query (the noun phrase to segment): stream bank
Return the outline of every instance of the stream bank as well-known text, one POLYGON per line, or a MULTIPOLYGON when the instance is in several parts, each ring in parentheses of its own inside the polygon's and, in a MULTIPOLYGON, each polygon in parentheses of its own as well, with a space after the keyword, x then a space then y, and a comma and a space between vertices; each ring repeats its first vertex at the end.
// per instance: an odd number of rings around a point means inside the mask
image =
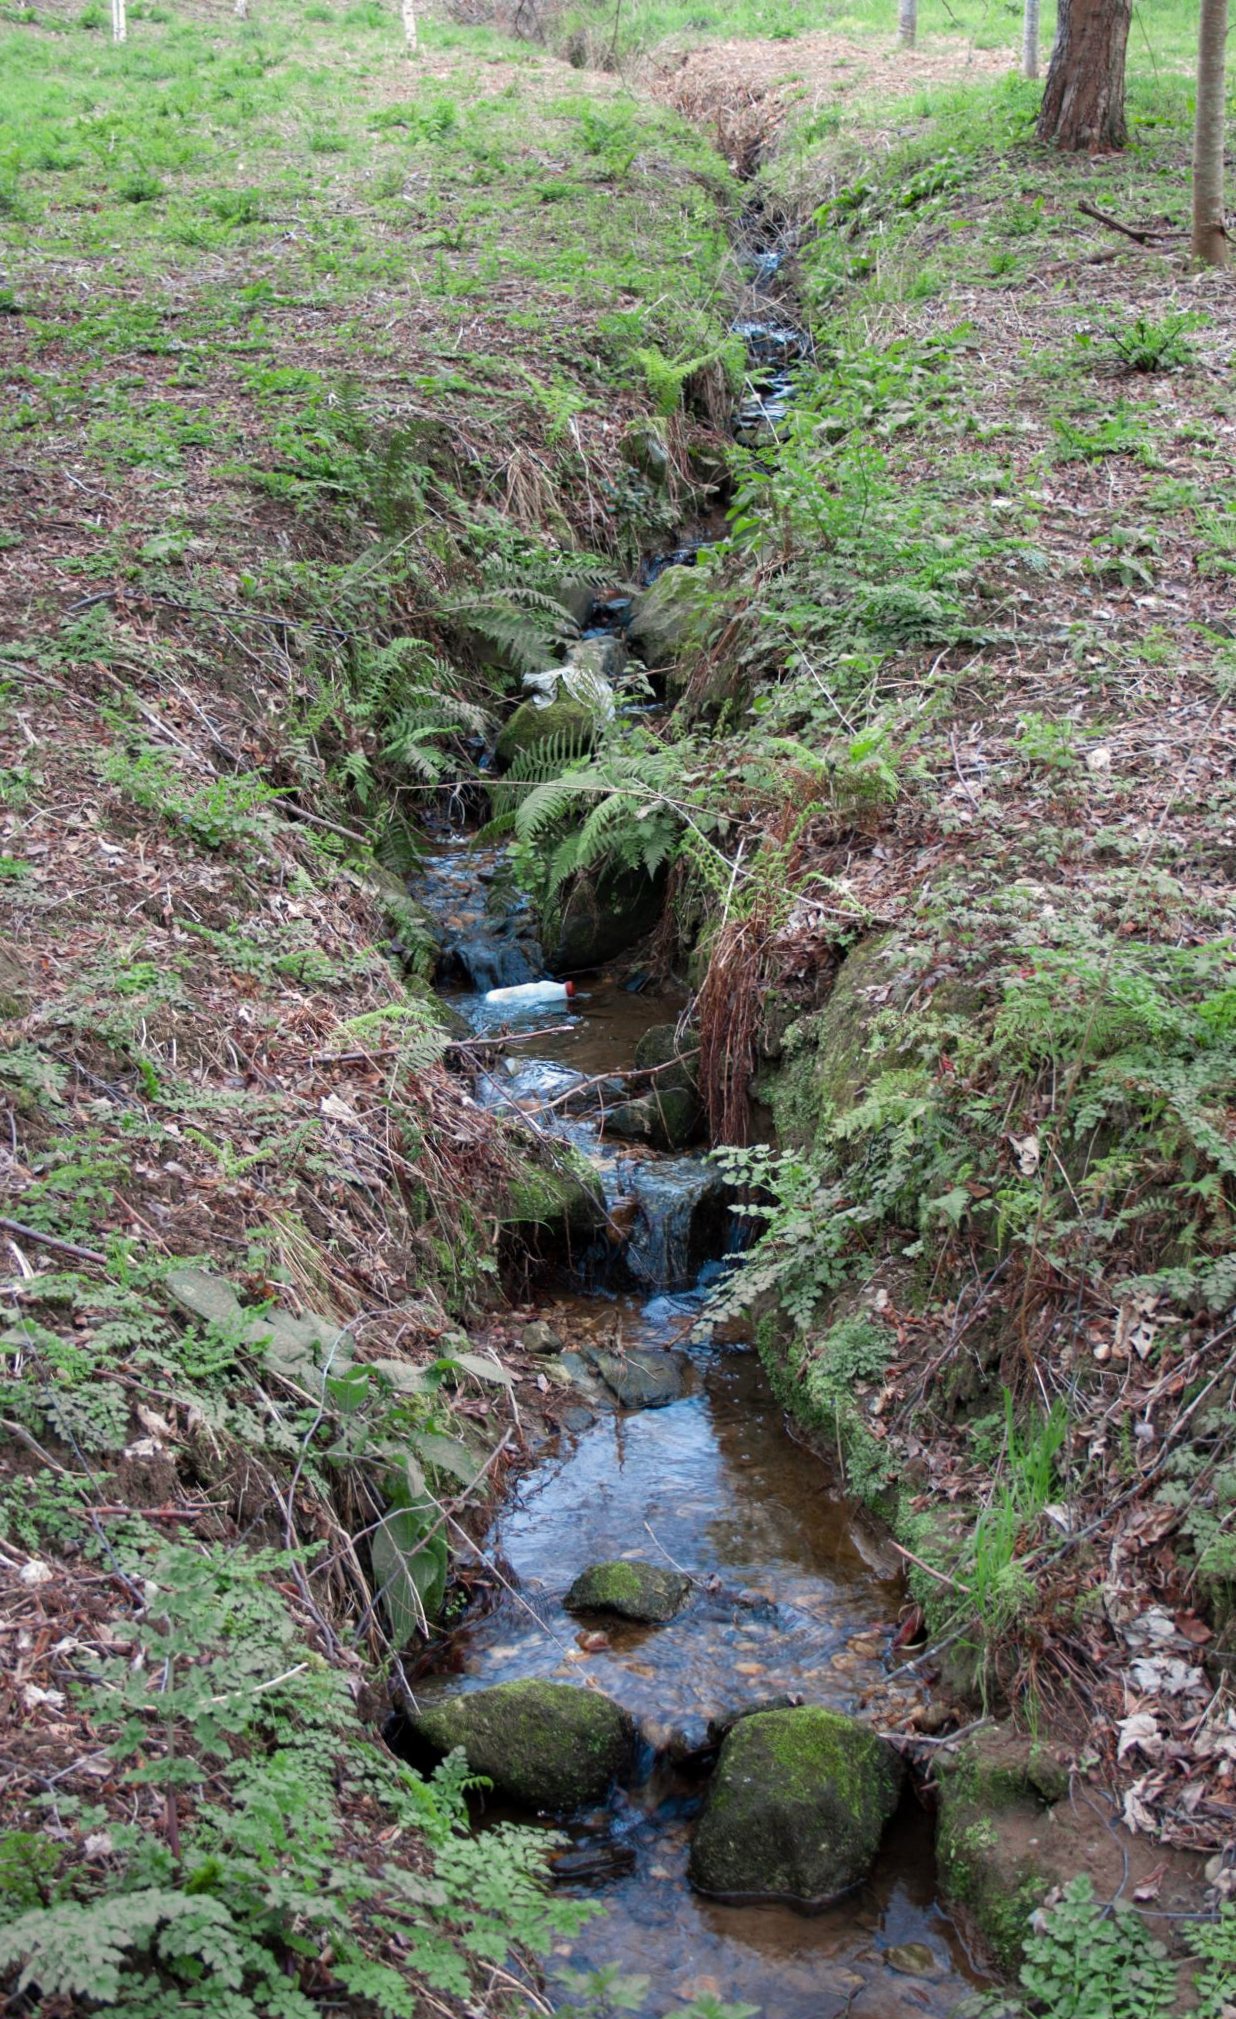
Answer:
MULTIPOLYGON (((789 1878, 799 1864, 739 1855, 751 1879, 711 1878, 700 1814, 716 1818, 735 1728, 803 1733, 796 1719, 841 1712, 837 1734, 862 1733, 850 1717, 926 1715, 923 1682, 899 1659, 904 1594, 898 1561, 859 1509, 838 1495, 816 1452, 792 1438, 750 1337, 711 1338, 707 1296, 732 1266, 744 1231, 719 1168, 706 1159, 686 993, 652 979, 628 954, 651 919, 611 914, 574 951, 575 997, 556 1005, 488 1003, 486 990, 536 981, 547 965, 534 913, 512 884, 504 850, 463 833, 438 837, 411 886, 438 946, 437 976, 451 1020, 487 1047, 472 1087, 479 1104, 565 1143, 601 1184, 607 1218, 593 1240, 571 1245, 521 1343, 536 1355, 549 1434, 486 1534, 469 1608, 408 1675, 408 1697, 389 1734, 394 1748, 422 1767, 458 1743, 497 1787, 478 1807, 479 1826, 544 1808, 555 1881, 606 1910, 573 1943, 557 1945, 548 1980, 562 1994, 569 1971, 614 1969, 650 1979, 638 2007, 659 2014, 671 1999, 752 2003, 771 2019, 860 2012, 876 2019, 952 2012, 977 1978, 937 1892, 930 1820, 912 1791, 896 1801, 902 1762, 883 1742, 861 1734, 889 1781, 860 1848, 826 1880, 789 1878), (564 1715, 551 1691, 564 1683, 618 1707, 631 1739, 606 1738, 589 1799, 547 1739, 564 1715), (660 1581, 676 1587, 665 1611, 626 1616, 605 1593, 660 1581)), ((785 251, 751 211, 744 253, 750 296, 732 325, 747 351, 750 381, 732 419, 738 442, 772 445, 812 346, 774 295, 785 251)), ((527 678, 519 743, 501 732, 498 758, 515 759, 544 713, 624 707, 622 685, 601 694, 589 637, 607 640, 600 664, 621 683, 627 632, 639 639, 640 597, 617 595, 590 610, 564 668, 527 678)), ((644 558, 639 577, 646 588, 698 560, 702 540, 681 538, 644 558)), ((784 1846, 825 1825, 796 1792, 776 1837, 784 1846)), ((839 1761, 794 1779, 813 1805, 851 1773, 839 1761)), ((840 1847, 853 1823, 853 1789, 828 1827, 840 1847)), ((758 1808, 767 1823, 778 1803, 775 1772, 758 1808)))

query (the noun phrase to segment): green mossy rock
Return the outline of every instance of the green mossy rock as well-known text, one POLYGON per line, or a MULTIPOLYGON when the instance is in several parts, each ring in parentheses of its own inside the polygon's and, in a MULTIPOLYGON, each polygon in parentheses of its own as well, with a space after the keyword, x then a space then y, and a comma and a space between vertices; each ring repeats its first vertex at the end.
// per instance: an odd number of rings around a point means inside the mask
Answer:
MULTIPOLYGON (((905 1006, 913 994, 921 998, 921 948, 915 958, 893 934, 878 934, 858 943, 843 961, 824 1007, 794 1023, 784 1034, 778 1064, 759 1079, 759 1094, 770 1104, 778 1138, 785 1147, 814 1149, 831 1123, 852 1108, 876 1077, 895 1068, 912 1069, 920 1063, 914 1051, 900 1047, 895 1033, 875 1035, 876 1018, 905 1006)), ((941 1016, 969 1020, 982 1013, 981 991, 956 977, 945 975, 935 984, 928 1006, 941 1016)))
POLYGON ((491 1780, 496 1792, 525 1807, 563 1812, 600 1799, 633 1757, 634 1724, 618 1704, 597 1692, 530 1678, 459 1696, 420 1713, 409 1722, 413 1736, 440 1757, 462 1747, 472 1771, 491 1780))
POLYGON ((950 1902, 968 1911, 1000 1967, 1012 1976, 1020 1964, 1031 1917, 1052 1887, 1074 1875, 1052 1857, 1051 1805, 1068 1795, 1069 1772, 1048 1747, 999 1727, 977 1733, 954 1751, 944 1748, 935 1763, 940 1801, 937 1846, 941 1891, 950 1902))
POLYGON ((605 1612, 636 1622, 660 1624, 672 1620, 688 1601, 692 1587, 688 1576, 639 1560, 614 1560, 593 1565, 576 1577, 563 1602, 569 1612, 605 1612))
POLYGON ((539 1231, 543 1238, 588 1240, 608 1223, 601 1179, 582 1155, 565 1146, 546 1145, 543 1162, 525 1158, 509 1182, 505 1225, 509 1230, 539 1231))
POLYGON ((581 754, 591 748, 596 732, 596 715, 585 703, 561 695, 544 708, 525 701, 517 708, 502 728, 496 744, 496 757, 501 764, 509 766, 519 757, 559 738, 562 750, 568 747, 581 754))
POLYGON ((886 1824, 897 1806, 903 1771, 899 1756, 887 1742, 853 1719, 817 1706, 758 1713, 740 1720, 725 1739, 690 1854, 689 1877, 699 1890, 716 1895, 781 1898, 814 1905, 834 1899, 866 1878, 886 1824))

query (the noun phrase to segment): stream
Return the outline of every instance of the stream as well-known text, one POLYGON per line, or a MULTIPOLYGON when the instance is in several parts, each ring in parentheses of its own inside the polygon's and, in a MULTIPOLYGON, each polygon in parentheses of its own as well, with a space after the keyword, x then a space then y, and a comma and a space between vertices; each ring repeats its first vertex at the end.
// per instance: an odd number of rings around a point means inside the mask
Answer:
MULTIPOLYGON (((549 1960, 550 1997, 567 1998, 560 1972, 613 1966, 651 1980, 641 2010, 654 2019, 702 1995, 758 2007, 765 2019, 895 2019, 952 2013, 977 1980, 937 1896, 931 1821, 910 1792, 903 1800, 868 1881, 839 1904, 811 1913, 776 1904, 728 1904, 692 1892, 685 1875, 689 1842, 718 1742, 709 1722, 771 1698, 849 1711, 922 1699, 891 1649, 904 1594, 894 1561, 859 1512, 838 1495, 819 1459, 790 1435, 751 1344, 711 1339, 700 1314, 741 1234, 719 1174, 698 1149, 660 1154, 605 1131, 642 1035, 675 1022, 686 1000, 680 992, 622 983, 621 970, 582 977, 570 1004, 488 1005, 483 991, 545 974, 532 917, 511 888, 502 850, 444 833, 423 862, 412 892, 437 922, 441 994, 474 1032, 497 1040, 474 1089, 483 1106, 519 1111, 584 1154, 600 1176, 613 1226, 586 1252, 565 1260, 542 1314, 563 1345, 544 1362, 556 1430, 522 1474, 484 1542, 492 1574, 450 1635, 434 1672, 414 1683, 416 1704, 529 1676, 594 1686, 633 1716, 642 1739, 635 1771, 603 1807, 543 1824, 559 1834, 549 1856, 556 1881, 606 1909, 549 1960), (587 1565, 626 1556, 685 1571, 696 1582, 691 1605, 667 1624, 650 1626, 605 1617, 588 1628, 564 1609, 566 1588, 587 1565)), ((753 362, 752 385, 734 420, 738 439, 758 438, 783 411, 809 340, 759 303, 776 276, 775 256, 752 252, 751 298, 737 324, 753 362)), ((685 546, 646 565, 643 579, 695 557, 685 546)), ((508 1813, 492 1801, 478 1813, 479 1828, 508 1813)))

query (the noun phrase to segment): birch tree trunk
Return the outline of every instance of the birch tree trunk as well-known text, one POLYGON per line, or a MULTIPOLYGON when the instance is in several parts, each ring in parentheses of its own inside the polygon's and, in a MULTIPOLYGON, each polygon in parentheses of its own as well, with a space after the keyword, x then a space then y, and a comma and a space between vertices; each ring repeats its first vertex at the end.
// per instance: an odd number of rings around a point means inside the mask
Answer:
POLYGON ((1038 141, 1070 151, 1123 149, 1127 139, 1125 112, 1125 60, 1133 0, 1060 0, 1057 30, 1036 129, 1038 141))
POLYGON ((402 20, 405 34, 406 52, 410 59, 418 54, 418 37, 415 10, 415 0, 401 0, 402 20))
POLYGON ((917 26, 917 0, 899 0, 898 40, 901 47, 910 49, 915 46, 917 26))
POLYGON ((1022 75, 1028 79, 1036 79, 1039 73, 1040 0, 1024 0, 1022 75))
POLYGON ((113 41, 117 43, 124 43, 127 39, 127 29, 126 0, 111 0, 111 12, 113 41))
POLYGON ((1196 260, 1213 267, 1228 264, 1228 241, 1225 227, 1224 184, 1225 47, 1229 0, 1201 0, 1193 160, 1191 252, 1196 260))
POLYGON ((234 11, 236 17, 241 20, 247 20, 248 16, 248 7, 247 0, 235 0, 234 11))

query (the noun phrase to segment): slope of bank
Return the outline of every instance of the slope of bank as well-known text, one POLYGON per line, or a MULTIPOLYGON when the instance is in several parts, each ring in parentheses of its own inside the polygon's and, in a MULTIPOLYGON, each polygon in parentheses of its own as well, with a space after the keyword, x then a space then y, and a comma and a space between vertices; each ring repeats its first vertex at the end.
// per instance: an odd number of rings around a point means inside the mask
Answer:
MULTIPOLYGON (((1046 158, 1031 146, 1034 92, 1016 79, 801 120, 753 187, 788 321, 807 320, 816 352, 776 433, 735 453, 729 540, 653 591, 674 707, 652 738, 618 729, 523 822, 543 859, 610 793, 609 841, 592 874, 633 853, 656 805, 671 833, 671 930, 699 985, 697 1013, 711 1123, 764 1234, 720 1309, 755 1332, 785 1401, 842 1458, 849 1485, 893 1520, 932 1648, 923 1658, 963 1723, 978 1709, 1059 1741, 1103 1841, 1122 1816, 1153 1900, 1176 1851, 1196 1858, 1182 1898, 1212 1916, 1232 1887, 1233 1345, 1233 1014, 1230 373, 1236 306, 1229 276, 1187 269, 1187 109, 1182 85, 1166 77, 1134 88, 1134 145, 1122 160, 1046 158)), ((973 1902, 998 1954, 1015 1966, 1034 1902, 1066 1878, 1040 1832, 1052 1805, 1022 1764, 973 1759, 953 1787, 952 1892, 973 1902)))
POLYGON ((620 571, 693 494, 682 426, 655 484, 628 451, 660 371, 680 383, 719 351, 729 192, 725 167, 674 118, 518 46, 433 28, 414 68, 386 9, 263 5, 251 23, 134 5, 128 45, 114 49, 95 10, 24 9, 3 27, 2 91, 16 141, 0 180, 4 235, 3 838, 4 1339, 0 1546, 11 1726, 3 1757, 2 1958, 20 2009, 320 2010, 402 2012, 523 1996, 511 1963, 578 1921, 533 1884, 543 1851, 517 1832, 470 1844, 457 1773, 422 1782, 373 1747, 380 1663, 442 1602, 450 1521, 502 1474, 522 1421, 509 1370, 469 1337, 499 1298, 499 1268, 530 1240, 562 1237, 581 1187, 540 1140, 474 1106, 425 983, 432 942, 402 882, 425 818, 445 812, 521 673, 573 632, 580 593, 620 571))

